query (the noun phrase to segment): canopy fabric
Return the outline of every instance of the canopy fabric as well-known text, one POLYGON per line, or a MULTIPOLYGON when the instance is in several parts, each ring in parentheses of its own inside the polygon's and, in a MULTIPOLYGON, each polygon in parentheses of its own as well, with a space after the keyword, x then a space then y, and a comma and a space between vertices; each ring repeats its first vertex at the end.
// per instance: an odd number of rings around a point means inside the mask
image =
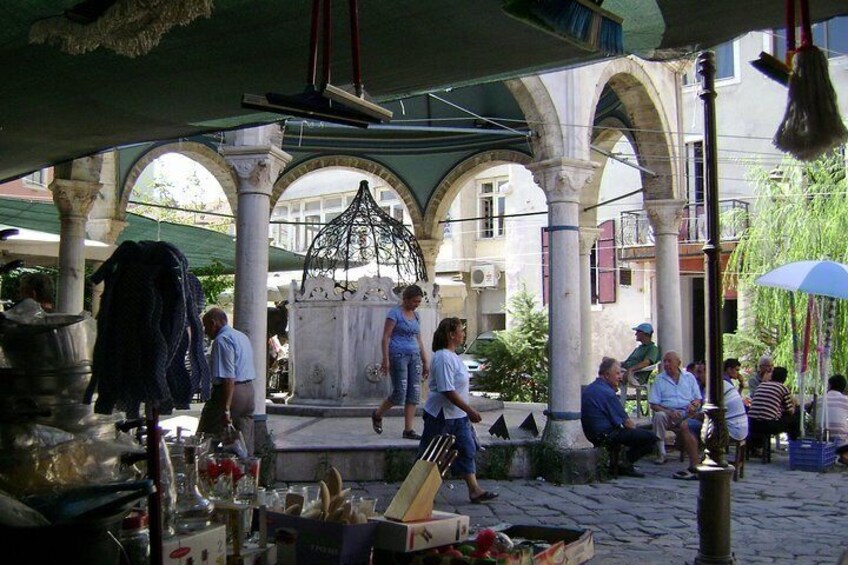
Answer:
MULTIPOLYGON (((235 273, 235 238, 229 235, 197 227, 158 221, 128 212, 126 219, 128 224, 116 242, 148 240, 170 242, 183 252, 192 270, 212 265, 216 262, 220 263, 224 273, 235 273)), ((4 224, 54 234, 60 234, 60 223, 58 211, 52 203, 12 199, 0 199, 0 224, 4 224)), ((304 261, 303 256, 274 247, 269 247, 269 271, 276 271, 302 269, 304 261)), ((0 251, 4 247, 0 243, 0 251)))
MULTIPOLYGON (((82 55, 69 55, 50 45, 31 45, 27 39, 33 24, 58 15, 80 3, 76 0, 6 0, 0 4, 0 65, 5 73, 0 88, 0 181, 21 176, 39 168, 109 148, 145 141, 170 139, 279 120, 281 116, 241 109, 242 93, 300 94, 305 88, 311 2, 304 0, 215 0, 211 16, 169 30, 150 52, 132 59, 101 48, 82 55)), ((380 102, 446 88, 495 81, 594 61, 606 55, 564 40, 506 14, 501 0, 397 0, 360 3, 363 78, 367 91, 380 102)), ((623 18, 624 49, 659 59, 719 43, 749 30, 782 26, 783 3, 772 0, 606 0, 603 8, 623 18)), ((336 2, 333 23, 332 83, 340 85, 351 82, 351 59, 346 3, 336 2)), ((814 20, 848 13, 845 0, 816 0, 811 6, 814 20)))

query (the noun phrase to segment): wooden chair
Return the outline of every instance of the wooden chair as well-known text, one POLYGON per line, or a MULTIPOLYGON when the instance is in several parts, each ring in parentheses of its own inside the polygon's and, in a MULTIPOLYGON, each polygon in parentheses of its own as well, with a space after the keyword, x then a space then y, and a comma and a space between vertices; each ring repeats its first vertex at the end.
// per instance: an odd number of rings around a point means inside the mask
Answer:
POLYGON ((745 439, 737 441, 731 439, 728 445, 728 454, 731 446, 735 446, 735 454, 732 463, 734 466, 733 480, 735 481, 744 478, 744 472, 745 462, 747 458, 747 447, 745 439))

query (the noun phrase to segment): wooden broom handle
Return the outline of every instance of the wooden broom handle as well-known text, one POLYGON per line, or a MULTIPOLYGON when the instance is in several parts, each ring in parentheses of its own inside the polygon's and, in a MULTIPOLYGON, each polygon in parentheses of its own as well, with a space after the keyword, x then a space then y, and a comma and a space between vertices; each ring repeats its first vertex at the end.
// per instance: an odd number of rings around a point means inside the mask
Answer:
POLYGON ((800 0, 801 35, 799 48, 807 48, 813 46, 813 42, 810 18, 809 4, 809 0, 800 0))
POLYGON ((785 61, 787 65, 791 65, 791 59, 796 47, 795 40, 796 40, 795 35, 796 30, 795 21, 795 0, 785 0, 785 12, 786 34, 786 50, 785 61))

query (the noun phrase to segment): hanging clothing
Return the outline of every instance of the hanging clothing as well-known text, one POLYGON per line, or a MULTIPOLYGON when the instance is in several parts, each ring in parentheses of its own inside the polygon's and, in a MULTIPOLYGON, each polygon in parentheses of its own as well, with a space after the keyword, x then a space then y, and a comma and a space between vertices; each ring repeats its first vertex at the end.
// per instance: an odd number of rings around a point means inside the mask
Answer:
POLYGON ((177 248, 166 242, 128 242, 121 244, 113 254, 92 276, 92 283, 104 282, 104 289, 98 321, 98 337, 95 343, 91 382, 85 400, 90 403, 96 388, 95 412, 109 414, 115 409, 137 414, 140 403, 155 404, 162 413, 168 413, 174 408, 187 409, 193 395, 199 392, 205 401, 209 394, 210 373, 203 351, 203 331, 198 306, 204 303, 199 281, 188 271, 187 260, 177 248), (190 370, 186 370, 185 359, 188 353, 190 370))

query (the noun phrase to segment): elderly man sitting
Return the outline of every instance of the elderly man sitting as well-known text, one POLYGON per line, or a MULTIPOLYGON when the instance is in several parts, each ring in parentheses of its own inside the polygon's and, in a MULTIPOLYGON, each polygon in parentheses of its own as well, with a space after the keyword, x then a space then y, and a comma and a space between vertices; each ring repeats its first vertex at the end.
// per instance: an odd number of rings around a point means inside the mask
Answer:
POLYGON ((697 479, 696 468, 699 462, 698 441, 702 422, 696 418, 702 403, 702 397, 697 381, 692 374, 681 370, 681 359, 675 351, 669 351, 662 358, 663 371, 656 378, 649 394, 649 403, 654 413, 652 422, 658 448, 657 465, 666 463, 665 434, 668 429, 677 432, 683 448, 688 455, 690 465, 688 470, 675 474, 675 478, 690 480, 697 479))
POLYGON ((645 476, 634 468, 634 463, 652 451, 655 440, 653 433, 645 429, 637 429, 632 419, 627 416, 616 394, 622 379, 622 368, 618 361, 612 358, 604 357, 599 367, 598 378, 583 390, 581 402, 581 421, 584 433, 594 445, 623 445, 628 447, 626 458, 627 462, 619 464, 618 474, 634 477, 645 476))

